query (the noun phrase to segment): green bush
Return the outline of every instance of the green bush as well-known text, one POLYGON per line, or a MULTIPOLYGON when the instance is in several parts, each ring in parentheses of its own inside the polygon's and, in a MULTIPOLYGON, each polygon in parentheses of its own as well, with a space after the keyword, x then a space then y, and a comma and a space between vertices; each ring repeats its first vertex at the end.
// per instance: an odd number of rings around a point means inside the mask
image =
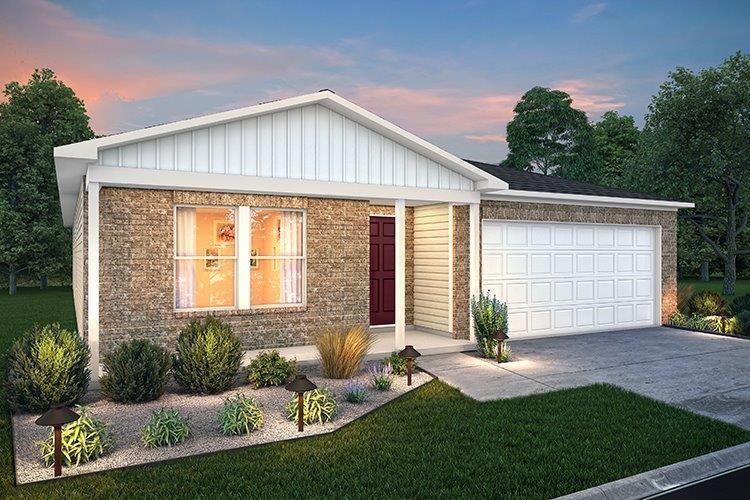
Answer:
POLYGON ((203 394, 214 394, 229 389, 232 385, 240 366, 242 354, 240 342, 233 334, 230 327, 210 315, 202 322, 194 320, 180 333, 177 344, 177 351, 173 358, 173 371, 176 381, 184 388, 190 392, 203 394))
POLYGON ((248 366, 247 373, 248 382, 256 388, 271 386, 277 386, 285 384, 294 378, 297 373, 297 364, 295 359, 290 360, 280 355, 276 349, 269 352, 262 352, 255 357, 248 366))
POLYGON ((744 294, 746 295, 739 296, 734 299, 730 307, 731 311, 734 315, 738 315, 744 311, 750 311, 750 294, 744 294))
MULTIPOLYGON (((405 376, 407 373, 407 359, 399 356, 397 351, 393 351, 393 352, 381 362, 384 364, 390 364, 392 371, 393 375, 405 376)), ((417 367, 417 362, 418 361, 414 360, 412 366, 414 372, 417 367)))
POLYGON ((144 445, 148 448, 154 448, 162 446, 172 446, 183 441, 188 437, 190 430, 189 425, 186 418, 182 416, 178 409, 160 409, 153 411, 150 419, 146 426, 142 429, 141 438, 144 445))
POLYGON ((347 402, 355 404, 361 404, 365 402, 368 398, 368 394, 367 387, 363 382, 354 380, 348 382, 344 390, 344 398, 347 402))
POLYGON ((373 387, 379 391, 385 391, 390 390, 394 377, 391 365, 386 363, 374 363, 369 366, 368 370, 373 387))
MULTIPOLYGON (((95 460, 111 449, 114 445, 114 440, 108 431, 107 426, 104 422, 91 416, 87 407, 83 406, 76 406, 75 410, 81 417, 76 421, 62 426, 62 452, 63 466, 75 466, 95 460)), ((54 463, 54 434, 52 428, 46 440, 38 444, 42 454, 42 458, 46 466, 51 467, 54 463)))
POLYGON ((248 434, 261 428, 264 422, 264 413, 261 405, 255 398, 246 396, 242 394, 237 395, 226 399, 218 414, 218 422, 221 432, 225 435, 233 435, 248 434))
POLYGON ((750 310, 744 310, 738 314, 735 318, 738 324, 738 329, 737 334, 745 336, 750 336, 750 310))
POLYGON ((76 403, 86 393, 90 379, 89 363, 90 355, 89 349, 78 334, 62 328, 57 322, 46 326, 35 325, 21 337, 14 342, 8 353, 7 366, 6 391, 8 402, 12 410, 25 410, 37 412, 43 412, 58 404, 70 405, 76 403))
POLYGON ((721 315, 725 313, 727 308, 726 302, 722 295, 717 292, 710 290, 702 290, 692 295, 688 303, 688 307, 691 314, 696 314, 702 316, 710 316, 721 315))
POLYGON ((472 298, 471 305, 471 311, 475 329, 475 334, 477 345, 477 349, 482 356, 487 358, 491 358, 496 356, 498 342, 492 337, 499 331, 508 332, 508 314, 507 305, 501 302, 494 296, 485 295, 484 293, 480 293, 479 298, 472 298))
MULTIPOLYGON (((327 388, 319 388, 314 390, 305 392, 303 402, 303 420, 305 424, 309 424, 317 422, 322 423, 330 421, 335 417, 338 407, 337 403, 332 394, 327 388)), ((297 417, 298 407, 297 395, 295 394, 288 403, 287 408, 287 416, 289 420, 296 421, 297 417)))
POLYGON ((167 350, 148 340, 133 340, 117 345, 114 349, 103 356, 103 365, 106 373, 101 379, 101 388, 103 393, 114 401, 124 403, 133 403, 151 401, 157 399, 164 393, 171 367, 171 359, 167 350))

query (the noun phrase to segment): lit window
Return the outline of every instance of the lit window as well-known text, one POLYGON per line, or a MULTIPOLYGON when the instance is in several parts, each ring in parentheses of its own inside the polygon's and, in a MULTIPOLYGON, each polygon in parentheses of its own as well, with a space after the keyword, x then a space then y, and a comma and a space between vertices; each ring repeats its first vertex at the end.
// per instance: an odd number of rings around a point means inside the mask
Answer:
POLYGON ((250 215, 250 302, 252 306, 303 304, 304 274, 305 270, 304 219, 303 212, 291 210, 266 210, 252 209, 250 215))
POLYGON ((219 308, 230 308, 235 306, 236 241, 235 234, 235 209, 215 207, 177 207, 176 213, 175 256, 175 308, 180 309, 219 308))

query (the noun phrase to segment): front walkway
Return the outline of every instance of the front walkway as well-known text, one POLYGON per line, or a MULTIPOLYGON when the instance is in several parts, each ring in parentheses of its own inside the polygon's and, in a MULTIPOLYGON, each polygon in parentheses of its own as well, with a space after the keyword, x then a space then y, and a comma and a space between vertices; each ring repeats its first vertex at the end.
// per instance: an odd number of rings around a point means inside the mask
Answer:
POLYGON ((667 328, 641 329, 509 342, 515 361, 499 365, 491 360, 481 359, 469 354, 451 354, 422 357, 419 365, 445 382, 456 387, 469 396, 478 400, 500 399, 598 383, 607 383, 711 417, 750 429, 750 340, 697 333, 667 328))

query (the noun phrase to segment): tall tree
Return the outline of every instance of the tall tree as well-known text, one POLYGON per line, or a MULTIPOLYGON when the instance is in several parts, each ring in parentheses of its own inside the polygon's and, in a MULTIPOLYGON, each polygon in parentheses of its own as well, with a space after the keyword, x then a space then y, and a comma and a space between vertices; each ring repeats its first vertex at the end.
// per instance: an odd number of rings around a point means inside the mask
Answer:
POLYGON ((644 189, 679 198, 695 201, 696 209, 687 214, 687 218, 694 226, 702 238, 724 265, 724 294, 735 294, 737 255, 750 253, 750 249, 738 249, 738 239, 748 227, 748 191, 750 184, 750 56, 738 52, 724 61, 721 65, 695 73, 685 68, 677 68, 652 99, 640 146, 641 156, 635 178, 644 189), (712 237, 717 232, 721 237, 712 237))
POLYGON ((550 175, 566 176, 580 169, 586 162, 590 162, 593 151, 593 140, 591 127, 584 112, 572 107, 571 96, 562 91, 539 87, 535 87, 525 93, 514 109, 515 116, 507 127, 507 138, 509 154, 503 164, 518 169, 550 175))
MULTIPOLYGON (((51 69, 34 70, 27 84, 15 82, 8 83, 3 91, 7 102, 0 104, 0 122, 26 125, 32 124, 39 133, 29 136, 37 141, 37 148, 32 148, 29 144, 19 150, 35 156, 40 147, 43 161, 39 162, 30 157, 16 167, 21 168, 35 169, 33 177, 40 180, 36 186, 41 197, 37 200, 41 209, 33 226, 25 228, 33 233, 33 245, 27 248, 28 257, 25 266, 28 272, 39 278, 42 286, 46 286, 47 276, 68 271, 70 264, 70 233, 62 225, 52 150, 56 146, 89 139, 94 137, 83 102, 76 96, 73 90, 57 79, 51 69)), ((2 210, 14 210, 13 206, 7 206, 2 210)), ((16 171, 8 165, 7 171, 16 171)))
POLYGON ((600 184, 612 187, 623 187, 627 171, 637 150, 639 135, 639 131, 632 116, 621 116, 615 111, 608 111, 602 115, 601 119, 593 125, 594 142, 600 170, 598 178, 600 184))

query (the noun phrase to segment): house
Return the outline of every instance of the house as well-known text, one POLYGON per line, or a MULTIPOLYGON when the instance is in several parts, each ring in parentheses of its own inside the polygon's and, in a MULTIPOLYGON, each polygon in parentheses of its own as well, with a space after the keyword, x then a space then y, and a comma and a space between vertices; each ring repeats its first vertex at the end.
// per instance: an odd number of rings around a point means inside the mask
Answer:
POLYGON ((91 347, 93 366, 98 366, 99 355, 118 341, 136 337, 153 339, 171 345, 188 320, 212 314, 231 324, 247 350, 310 344, 314 333, 331 324, 366 324, 379 329, 387 350, 409 343, 424 347, 432 339, 443 339, 442 348, 465 349, 472 340, 469 301, 484 288, 508 303, 511 337, 520 338, 659 325, 676 307, 676 211, 691 204, 462 160, 325 89, 320 92, 57 147, 54 151, 63 222, 73 228, 73 286, 78 327, 91 347))

